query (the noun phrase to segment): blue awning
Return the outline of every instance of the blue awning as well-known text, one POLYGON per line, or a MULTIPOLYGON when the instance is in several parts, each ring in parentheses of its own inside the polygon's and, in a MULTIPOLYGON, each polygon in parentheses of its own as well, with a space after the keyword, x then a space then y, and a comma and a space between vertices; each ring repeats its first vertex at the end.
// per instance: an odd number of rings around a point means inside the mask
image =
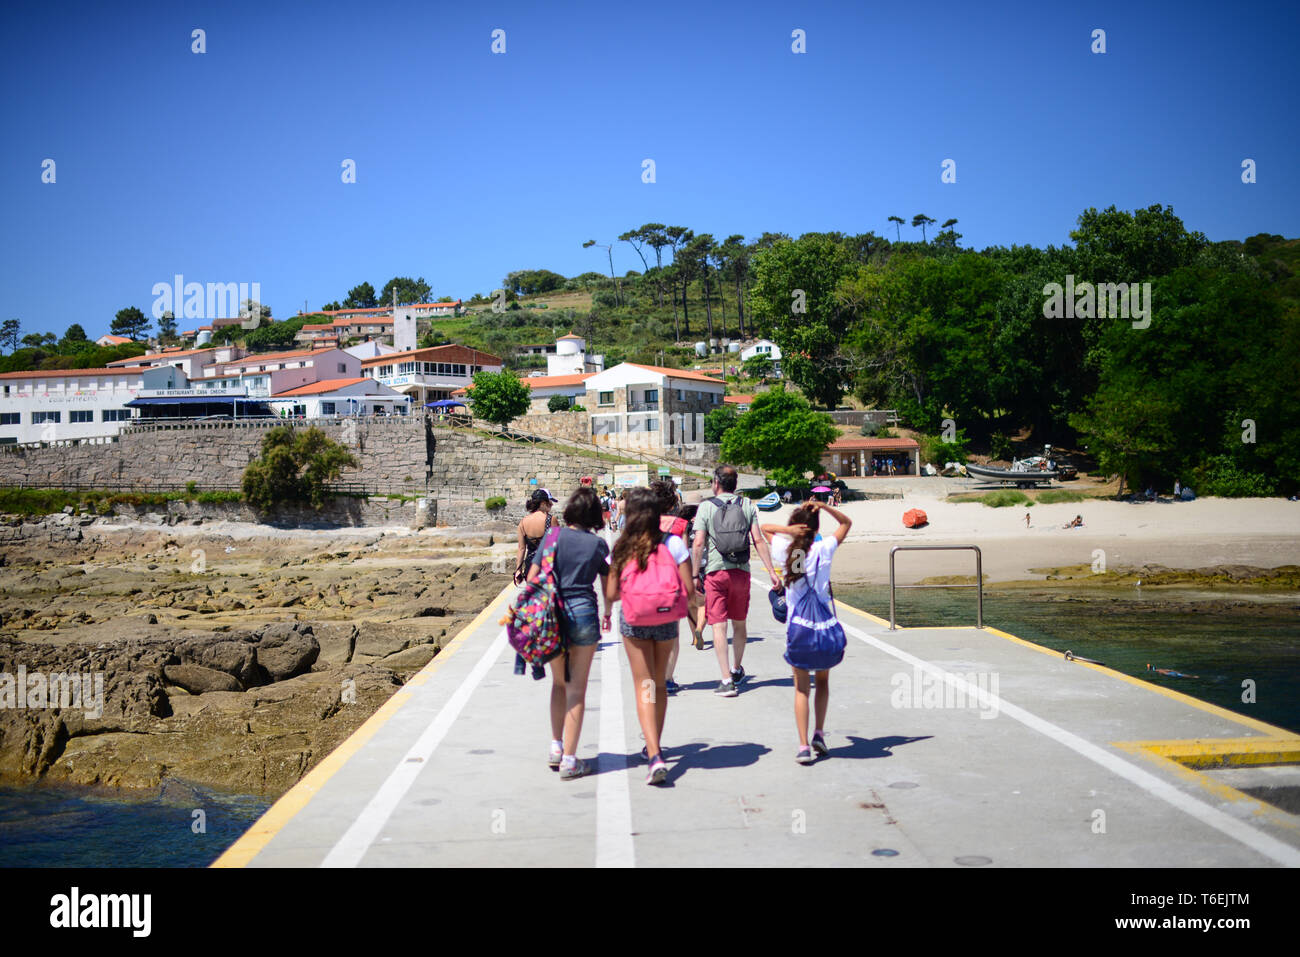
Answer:
POLYGON ((448 399, 438 400, 433 402, 427 403, 426 408, 447 408, 455 406, 459 406, 468 407, 466 402, 448 399))

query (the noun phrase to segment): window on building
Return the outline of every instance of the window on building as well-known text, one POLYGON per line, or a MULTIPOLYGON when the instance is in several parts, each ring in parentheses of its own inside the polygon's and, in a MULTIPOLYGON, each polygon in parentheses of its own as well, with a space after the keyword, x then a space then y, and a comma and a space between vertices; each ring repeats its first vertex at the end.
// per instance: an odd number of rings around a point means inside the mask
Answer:
POLYGON ((323 416, 331 416, 336 414, 336 403, 331 401, 322 401, 320 405, 320 411, 323 416))
POLYGON ((128 421, 132 418, 130 409, 106 409, 101 411, 101 421, 105 422, 128 421))
POLYGON ((93 422, 93 410, 70 410, 70 423, 86 423, 93 422))
POLYGON ((36 425, 50 423, 61 423, 61 412, 57 411, 38 411, 33 413, 32 418, 32 424, 36 425))
POLYGON ((592 435, 599 435, 616 434, 620 432, 620 421, 617 417, 611 416, 595 417, 591 419, 592 435))
POLYGON ((722 395, 718 393, 712 393, 712 404, 716 405, 722 402, 722 395))
POLYGON ((598 400, 598 404, 602 406, 613 405, 614 403, 614 391, 603 391, 599 393, 598 400))
POLYGON ((659 390, 655 389, 645 389, 644 401, 648 403, 654 403, 659 401, 659 390))
POLYGON ((0 425, 17 425, 21 424, 21 413, 15 413, 0 413, 0 425))
POLYGON ((654 417, 650 417, 644 420, 644 430, 647 432, 657 432, 659 429, 659 420, 654 417))
POLYGON ((341 373, 346 373, 347 369, 346 364, 342 362, 337 364, 338 372, 341 373))
POLYGON ((684 401, 685 393, 685 389, 677 389, 677 401, 684 401))

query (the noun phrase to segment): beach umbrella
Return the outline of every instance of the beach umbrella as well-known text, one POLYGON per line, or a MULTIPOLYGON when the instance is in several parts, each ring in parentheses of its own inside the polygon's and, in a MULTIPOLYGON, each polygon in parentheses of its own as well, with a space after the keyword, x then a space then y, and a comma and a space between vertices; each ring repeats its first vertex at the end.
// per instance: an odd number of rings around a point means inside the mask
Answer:
POLYGON ((818 493, 828 493, 832 491, 829 487, 823 485, 812 488, 812 491, 818 493))

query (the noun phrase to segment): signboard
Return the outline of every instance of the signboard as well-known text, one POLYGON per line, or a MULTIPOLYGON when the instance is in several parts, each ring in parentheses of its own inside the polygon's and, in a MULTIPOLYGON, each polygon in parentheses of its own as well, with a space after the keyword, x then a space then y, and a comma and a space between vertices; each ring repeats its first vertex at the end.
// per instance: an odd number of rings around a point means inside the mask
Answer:
POLYGON ((657 471, 657 474, 661 476, 669 476, 671 472, 670 468, 660 466, 657 471))

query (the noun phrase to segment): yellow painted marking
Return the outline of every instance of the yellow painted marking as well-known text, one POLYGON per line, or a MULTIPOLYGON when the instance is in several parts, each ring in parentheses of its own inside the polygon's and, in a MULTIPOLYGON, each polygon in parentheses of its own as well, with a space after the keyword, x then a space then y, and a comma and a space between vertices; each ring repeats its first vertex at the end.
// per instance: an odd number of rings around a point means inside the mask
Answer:
POLYGON ((509 584, 415 676, 389 699, 361 726, 300 781, 271 806, 246 832, 210 866, 224 868, 246 866, 294 816, 302 810, 327 782, 412 696, 409 688, 423 685, 444 664, 447 659, 464 645, 470 635, 494 615, 513 588, 509 584))
POLYGON ((1300 763, 1300 737, 1290 736, 1283 738, 1249 738, 1227 739, 1222 738, 1125 742, 1189 767, 1204 768, 1237 767, 1300 763))
MULTIPOLYGON (((1246 752, 1257 745, 1267 745, 1271 743, 1263 739, 1217 739, 1184 741, 1112 742, 1113 746, 1159 766, 1168 773, 1197 785, 1220 802, 1232 803, 1249 810, 1253 817, 1264 819, 1266 823, 1293 831, 1300 831, 1300 825, 1295 817, 1253 797, 1192 767, 1168 753, 1180 751, 1190 754, 1194 760, 1193 748, 1203 748, 1208 745, 1221 745, 1246 752)), ((1271 742, 1275 749, 1281 743, 1293 748, 1300 740, 1292 738, 1287 742, 1271 742)))
MULTIPOLYGON (((1102 665, 1095 665, 1075 660, 1071 664, 1103 673, 1133 685, 1165 696, 1216 716, 1278 738, 1292 738, 1293 732, 1240 714, 1174 690, 1166 688, 1102 665)), ((1011 634, 986 625, 983 631, 1062 661, 1064 653, 1020 638, 1011 634)), ((855 613, 888 627, 888 621, 837 600, 837 604, 855 613)), ((928 628, 907 628, 900 626, 897 631, 945 631, 956 630, 979 631, 971 626, 928 628)))

